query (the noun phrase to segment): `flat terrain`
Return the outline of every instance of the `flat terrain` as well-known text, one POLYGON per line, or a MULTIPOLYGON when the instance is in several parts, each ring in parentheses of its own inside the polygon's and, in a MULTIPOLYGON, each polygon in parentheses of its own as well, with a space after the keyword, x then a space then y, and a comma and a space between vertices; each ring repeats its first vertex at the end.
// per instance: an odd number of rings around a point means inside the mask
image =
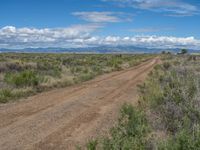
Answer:
POLYGON ((47 91, 51 89, 56 89, 59 87, 65 87, 74 85, 82 83, 89 80, 93 79, 98 76, 103 74, 126 69, 137 65, 145 61, 154 57, 154 55, 148 54, 48 54, 44 53, 38 54, 29 53, 27 54, 21 53, 17 54, 13 53, 0 53, 0 103, 6 103, 10 101, 14 101, 19 99, 25 97, 37 94, 37 93, 47 91))
POLYGON ((17 102, 4 104, 0 104, 0 150, 11 150, 15 149, 19 150, 26 149, 40 149, 44 150, 63 149, 75 149, 77 144, 85 144, 90 138, 106 134, 116 121, 120 106, 125 102, 137 103, 137 84, 141 83, 152 69, 154 65, 158 63, 159 59, 155 58, 129 69, 115 72, 100 76, 90 81, 77 85, 61 89, 54 90, 36 95, 17 102))

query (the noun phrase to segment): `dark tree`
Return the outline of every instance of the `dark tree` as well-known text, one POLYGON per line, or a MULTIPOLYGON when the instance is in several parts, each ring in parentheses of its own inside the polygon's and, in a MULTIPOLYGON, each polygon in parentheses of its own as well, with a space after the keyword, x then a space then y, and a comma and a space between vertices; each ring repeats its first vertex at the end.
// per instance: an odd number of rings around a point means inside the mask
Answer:
POLYGON ((188 52, 188 50, 186 49, 182 49, 181 52, 181 54, 187 54, 188 52))

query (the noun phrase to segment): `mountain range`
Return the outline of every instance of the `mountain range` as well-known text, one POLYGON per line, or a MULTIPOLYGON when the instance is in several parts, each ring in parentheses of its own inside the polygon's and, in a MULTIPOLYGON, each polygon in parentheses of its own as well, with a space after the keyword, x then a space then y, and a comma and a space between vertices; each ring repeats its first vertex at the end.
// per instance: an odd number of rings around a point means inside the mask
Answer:
MULTIPOLYGON (((57 47, 53 48, 54 47, 44 48, 33 48, 15 49, 10 49, 2 48, 0 49, 0 53, 98 53, 102 54, 106 53, 161 53, 162 51, 166 51, 174 53, 176 53, 180 52, 181 49, 179 48, 169 49, 165 49, 147 48, 131 46, 101 46, 99 47, 93 47, 75 48, 61 48, 57 47)), ((191 53, 199 53, 200 51, 200 50, 196 50, 191 49, 187 50, 191 53)))

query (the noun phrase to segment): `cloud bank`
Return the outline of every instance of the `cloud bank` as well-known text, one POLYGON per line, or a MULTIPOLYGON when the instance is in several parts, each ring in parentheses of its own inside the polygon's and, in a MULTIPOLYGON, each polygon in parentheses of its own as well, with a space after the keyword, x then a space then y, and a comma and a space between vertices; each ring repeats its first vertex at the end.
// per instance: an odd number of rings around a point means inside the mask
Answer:
POLYGON ((103 26, 96 24, 90 24, 86 25, 79 25, 66 28, 46 28, 42 29, 32 28, 18 28, 11 26, 7 26, 0 29, 0 48, 22 48, 39 47, 43 48, 48 47, 60 47, 67 48, 76 47, 99 46, 105 46, 103 45, 114 46, 120 45, 127 46, 137 46, 151 48, 164 48, 162 49, 171 48, 187 48, 196 49, 200 50, 200 40, 193 37, 183 37, 161 36, 139 36, 141 35, 135 36, 129 36, 125 37, 115 36, 110 36, 102 37, 93 35, 92 33, 103 26))
POLYGON ((89 34, 97 29, 102 27, 101 25, 95 24, 89 24, 85 25, 79 25, 73 26, 66 28, 43 28, 45 29, 30 28, 24 27, 26 28, 18 28, 11 26, 7 26, 0 29, 0 47, 12 47, 10 48, 17 47, 45 47, 57 45, 66 46, 70 46, 71 41, 74 41, 80 39, 85 40, 89 38, 90 38, 89 34))

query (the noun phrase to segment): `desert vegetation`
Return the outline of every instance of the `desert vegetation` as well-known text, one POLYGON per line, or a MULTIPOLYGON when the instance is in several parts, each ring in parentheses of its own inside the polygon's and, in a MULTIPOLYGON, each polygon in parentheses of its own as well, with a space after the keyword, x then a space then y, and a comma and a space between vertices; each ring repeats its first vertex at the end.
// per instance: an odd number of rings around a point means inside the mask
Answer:
POLYGON ((5 103, 11 100, 15 100, 19 98, 40 92, 50 89, 54 88, 63 87, 71 85, 80 83, 94 78, 95 76, 114 71, 125 69, 129 67, 134 66, 154 56, 150 55, 116 55, 112 54, 108 55, 102 54, 26 54, 6 53, 2 53, 0 56, 0 102, 5 103))
POLYGON ((89 150, 95 149, 114 150, 122 149, 124 150, 133 149, 140 150, 144 149, 173 150, 197 150, 200 146, 200 73, 200 57, 191 55, 179 55, 175 56, 170 54, 164 54, 162 57, 162 64, 156 66, 147 79, 144 84, 138 86, 140 97, 137 107, 126 104, 122 107, 120 116, 117 125, 112 128, 108 136, 99 138, 98 140, 92 140, 86 145, 89 150))

